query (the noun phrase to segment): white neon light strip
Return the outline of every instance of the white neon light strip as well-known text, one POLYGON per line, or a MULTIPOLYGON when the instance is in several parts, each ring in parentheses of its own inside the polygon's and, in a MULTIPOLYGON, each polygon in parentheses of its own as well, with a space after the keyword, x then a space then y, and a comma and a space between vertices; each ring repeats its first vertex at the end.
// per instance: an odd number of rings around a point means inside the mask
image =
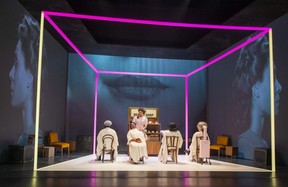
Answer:
POLYGON ((41 89, 41 81, 42 63, 42 58, 43 42, 44 24, 44 14, 45 13, 41 12, 40 30, 39 47, 38 62, 37 79, 37 90, 36 97, 35 122, 35 133, 34 152, 34 162, 33 169, 34 171, 37 170, 38 162, 38 146, 39 128, 40 111, 40 107, 41 89))
POLYGON ((269 34, 269 49, 270 67, 270 96, 271 114, 271 161, 272 169, 271 169, 274 173, 276 170, 276 164, 275 145, 275 107, 274 90, 275 92, 274 85, 274 70, 273 45, 272 33, 272 29, 270 29, 269 34))

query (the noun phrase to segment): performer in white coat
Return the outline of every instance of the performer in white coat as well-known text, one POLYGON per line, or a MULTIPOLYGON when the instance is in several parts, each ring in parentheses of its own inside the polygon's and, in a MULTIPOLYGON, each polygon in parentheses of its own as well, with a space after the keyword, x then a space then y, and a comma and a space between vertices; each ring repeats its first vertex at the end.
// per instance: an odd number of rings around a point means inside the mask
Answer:
MULTIPOLYGON (((161 141, 161 145, 160 150, 158 156, 158 157, 161 162, 165 163, 167 162, 168 154, 167 146, 166 141, 166 136, 177 136, 179 137, 178 142, 178 149, 182 147, 183 141, 183 140, 182 136, 180 132, 177 128, 175 123, 173 122, 172 121, 169 125, 169 129, 167 130, 163 130, 160 132, 163 136, 161 141)), ((179 151, 179 149, 177 152, 177 156, 179 151)))
POLYGON ((130 121, 130 129, 127 134, 127 144, 129 147, 129 161, 135 163, 139 163, 139 161, 143 161, 143 157, 145 157, 147 160, 148 158, 147 148, 146 139, 143 131, 138 130, 136 127, 136 123, 132 121, 130 121))
POLYGON ((104 129, 103 129, 98 133, 97 138, 97 148, 96 153, 98 160, 101 160, 102 151, 103 147, 104 146, 102 141, 102 137, 107 134, 111 134, 114 138, 114 141, 112 146, 114 150, 114 158, 116 161, 116 156, 118 155, 118 151, 117 148, 119 145, 118 138, 117 134, 115 130, 111 128, 112 122, 110 120, 106 120, 104 123, 104 129))
POLYGON ((139 130, 145 132, 143 131, 147 128, 148 122, 148 120, 146 116, 145 117, 146 110, 144 108, 140 107, 138 110, 138 115, 134 117, 132 121, 136 124, 136 128, 139 130))

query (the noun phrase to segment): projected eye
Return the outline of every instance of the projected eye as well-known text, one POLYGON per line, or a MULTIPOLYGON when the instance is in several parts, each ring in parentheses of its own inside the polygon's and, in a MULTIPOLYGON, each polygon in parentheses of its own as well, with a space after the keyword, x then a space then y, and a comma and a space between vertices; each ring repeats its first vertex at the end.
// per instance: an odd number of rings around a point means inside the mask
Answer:
POLYGON ((161 81, 157 79, 152 77, 139 76, 123 75, 125 76, 120 76, 116 78, 107 78, 109 77, 104 78, 104 83, 111 88, 114 93, 126 98, 135 99, 139 100, 140 99, 146 99, 150 98, 155 97, 161 93, 163 91, 168 88, 168 86, 162 83, 161 82, 161 81))

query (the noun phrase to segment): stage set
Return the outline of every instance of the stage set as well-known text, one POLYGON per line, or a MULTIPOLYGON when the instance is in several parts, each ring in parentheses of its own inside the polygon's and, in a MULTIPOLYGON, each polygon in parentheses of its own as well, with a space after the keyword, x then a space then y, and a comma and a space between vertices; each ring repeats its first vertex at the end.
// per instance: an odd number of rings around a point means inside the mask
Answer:
MULTIPOLYGON (((99 77, 103 76, 105 79, 109 76, 121 75, 124 76, 128 75, 131 76, 159 77, 172 78, 181 78, 181 87, 182 85, 184 90, 182 95, 183 101, 181 107, 182 113, 185 118, 181 119, 185 125, 181 129, 183 133, 182 136, 185 137, 185 145, 183 145, 186 151, 188 147, 189 129, 189 103, 189 89, 191 89, 189 79, 193 75, 205 69, 211 65, 226 57, 245 46, 250 44, 259 38, 267 34, 271 34, 270 28, 265 28, 222 26, 209 25, 191 24, 152 21, 115 18, 92 16, 78 15, 55 12, 42 12, 41 22, 43 23, 45 18, 68 43, 77 53, 72 55, 78 56, 75 61, 81 58, 95 74, 94 109, 93 140, 93 154, 91 155, 71 160, 45 167, 41 168, 37 168, 37 152, 35 152, 34 161, 34 170, 43 171, 241 171, 239 172, 245 171, 266 172, 270 170, 223 162, 218 160, 211 160, 211 165, 207 164, 201 164, 188 161, 187 155, 179 155, 179 163, 177 164, 172 163, 166 164, 161 163, 156 156, 150 156, 148 160, 145 160, 144 164, 132 164, 128 163, 128 155, 118 155, 117 159, 112 163, 107 162, 103 163, 99 161, 95 161, 96 135, 97 120, 101 116, 97 114, 97 106, 104 105, 102 100, 97 98, 100 96, 104 97, 98 93, 98 87, 103 86, 103 84, 99 81, 99 77), (111 21, 119 23, 126 23, 158 26, 159 25, 172 27, 195 28, 204 28, 224 30, 236 30, 257 31, 258 33, 252 37, 229 50, 223 53, 211 60, 201 65, 198 64, 196 68, 187 73, 159 73, 155 72, 151 73, 141 72, 127 72, 119 70, 103 70, 98 68, 93 62, 79 50, 51 18, 54 17, 60 17, 75 18, 102 21, 111 21)), ((272 145, 272 160, 271 158, 272 171, 276 170, 275 169, 274 145, 272 145)), ((36 140, 38 140, 38 129, 41 129, 41 125, 36 120, 36 140)), ((36 114, 39 119, 40 111, 39 102, 36 108, 36 114)), ((149 149, 149 142, 148 145, 148 149, 151 154, 157 154, 158 150, 149 149)), ((159 129, 155 130, 151 130, 151 134, 150 138, 152 138, 159 129)), ((271 128, 274 128, 274 118, 271 121, 271 128)), ((40 90, 38 90, 37 97, 40 98, 40 90)), ((42 62, 40 58, 39 63, 39 67, 41 67, 42 62)), ((40 48, 42 47, 43 41, 40 40, 40 48)), ((39 75, 41 78, 41 69, 38 70, 39 75)), ((158 141, 156 146, 160 147, 160 141, 158 141)), ((274 134, 272 134, 270 138, 274 140, 274 134)), ((155 126, 157 121, 151 121, 155 126)), ((270 110, 274 110, 273 103, 270 110)), ((130 110, 130 113, 136 113, 130 110)), ((137 106, 133 109, 136 110, 137 106)), ((41 29, 43 33, 43 27, 41 29)), ((74 129, 68 129, 72 131, 74 129)), ((158 136, 156 138, 160 140, 158 136)), ((104 83, 106 83, 104 78, 104 83)))

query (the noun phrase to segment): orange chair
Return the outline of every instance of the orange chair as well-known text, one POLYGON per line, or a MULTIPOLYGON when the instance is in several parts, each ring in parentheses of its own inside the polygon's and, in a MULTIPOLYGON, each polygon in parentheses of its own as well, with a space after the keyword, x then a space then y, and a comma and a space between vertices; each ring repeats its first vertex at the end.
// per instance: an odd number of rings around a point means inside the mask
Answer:
POLYGON ((216 144, 210 145, 210 150, 217 150, 218 152, 218 158, 220 155, 221 150, 225 150, 225 149, 228 144, 228 138, 229 140, 228 136, 224 135, 219 136, 217 138, 217 140, 216 144))
POLYGON ((58 133, 56 132, 50 132, 48 137, 49 145, 55 147, 56 150, 57 148, 61 149, 61 157, 63 154, 63 149, 67 149, 67 152, 69 156, 70 149, 69 151, 70 147, 70 144, 66 142, 59 142, 58 137, 58 133))

